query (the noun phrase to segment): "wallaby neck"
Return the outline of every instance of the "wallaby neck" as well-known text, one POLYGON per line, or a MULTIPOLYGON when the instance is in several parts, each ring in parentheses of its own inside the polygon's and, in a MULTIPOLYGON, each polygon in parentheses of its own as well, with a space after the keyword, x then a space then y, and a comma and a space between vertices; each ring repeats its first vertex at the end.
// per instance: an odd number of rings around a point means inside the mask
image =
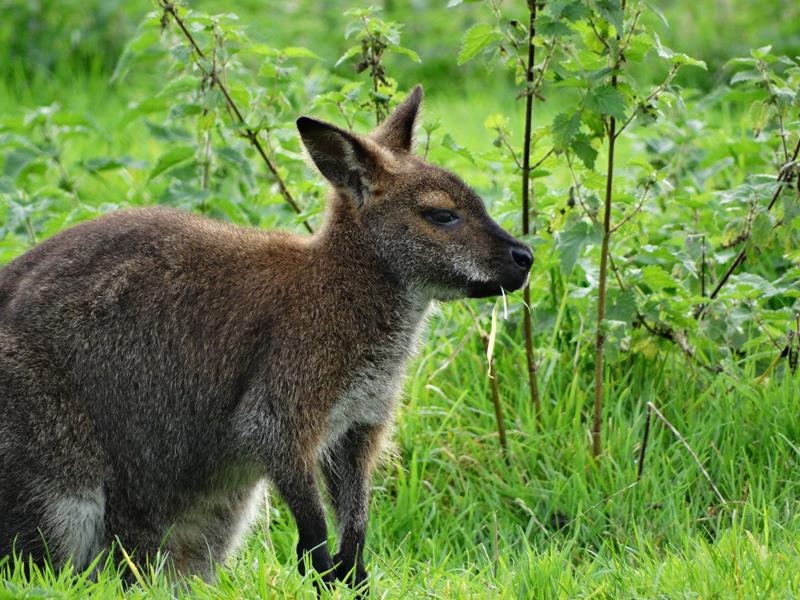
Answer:
POLYGON ((320 259, 328 266, 330 291, 335 294, 344 293, 364 309, 368 305, 382 308, 396 314, 406 316, 413 320, 421 319, 431 300, 408 286, 390 271, 372 243, 365 235, 358 222, 357 209, 351 199, 337 192, 330 200, 326 220, 314 238, 313 246, 322 255, 320 259))

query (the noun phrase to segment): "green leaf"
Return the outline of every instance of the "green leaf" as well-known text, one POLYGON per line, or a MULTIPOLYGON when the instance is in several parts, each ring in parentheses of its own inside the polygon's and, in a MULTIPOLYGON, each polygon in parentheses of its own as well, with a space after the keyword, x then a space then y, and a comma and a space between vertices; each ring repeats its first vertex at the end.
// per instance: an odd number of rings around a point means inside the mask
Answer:
POLYGON ((591 141, 588 135, 578 133, 571 142, 570 147, 572 151, 576 154, 588 169, 593 169, 598 153, 591 145, 591 141))
POLYGON ((623 26, 623 12, 620 0, 599 0, 597 3, 598 10, 605 20, 614 26, 618 35, 622 35, 624 27, 623 26))
POLYGON ((361 45, 357 46, 353 46, 348 49, 337 61, 334 66, 338 66, 342 63, 356 55, 361 51, 361 45))
POLYGON ((740 71, 734 74, 730 81, 731 85, 744 81, 760 81, 762 78, 761 74, 757 71, 753 70, 743 70, 745 71, 740 71))
POLYGON ((307 58, 316 60, 320 60, 320 57, 315 53, 309 49, 304 47, 290 46, 284 48, 280 51, 283 55, 289 58, 307 58))
POLYGON ((418 54, 412 50, 398 45, 389 45, 388 50, 395 53, 404 55, 408 57, 412 60, 417 63, 421 63, 421 60, 418 54))
POLYGON ((606 315, 606 319, 615 321, 619 321, 631 324, 635 318, 637 310, 636 297, 632 290, 612 290, 609 291, 609 304, 606 315))
POLYGON ((6 177, 0 177, 0 194, 12 194, 16 189, 13 182, 10 178, 6 177))
POLYGON ((584 100, 587 107, 597 113, 607 115, 613 117, 618 120, 624 120, 625 116, 626 103, 625 98, 621 92, 616 88, 609 85, 605 85, 594 89, 589 92, 584 100))
POLYGON ((650 265, 642 268, 642 278, 645 284, 654 291, 658 291, 669 288, 674 288, 677 284, 673 278, 661 267, 657 265, 650 265))
POLYGON ((152 180, 168 170, 193 157, 195 153, 194 147, 186 146, 181 146, 171 149, 161 156, 149 176, 148 181, 152 180))
POLYGON ((450 134, 445 134, 442 140, 442 145, 459 155, 465 158, 474 165, 475 163, 474 158, 470 151, 457 143, 450 134))
MULTIPOLYGON (((571 22, 575 22, 591 15, 590 9, 579 0, 552 0, 546 3, 546 7, 553 19, 565 19, 571 22)), ((537 30, 538 28, 538 19, 537 21, 537 30)))
POLYGON ((481 23, 473 26, 465 33, 457 60, 457 65, 462 65, 473 58, 482 51, 502 39, 502 34, 490 25, 481 23))
POLYGON ((546 37, 560 37, 569 35, 572 31, 567 24, 545 15, 536 19, 536 34, 546 37))
POLYGON ((552 134, 554 142, 554 146, 557 151, 562 151, 568 148, 578 133, 581 121, 581 115, 579 111, 572 114, 562 113, 555 116, 552 122, 552 134))
POLYGON ((669 60, 672 64, 692 66, 696 66, 701 68, 707 71, 707 67, 705 61, 694 59, 683 53, 677 53, 662 44, 658 34, 653 34, 656 50, 659 57, 669 60))
POLYGON ((771 56, 772 45, 768 45, 755 49, 751 50, 751 54, 755 59, 763 60, 771 56))
POLYGON ((106 171, 115 170, 123 168, 144 168, 147 164, 127 156, 117 157, 101 157, 81 160, 79 164, 87 171, 94 174, 106 171))
POLYGON ((16 148, 6 155, 3 167, 3 174, 13 180, 16 180, 28 167, 32 162, 37 160, 41 156, 38 152, 25 148, 16 148))
POLYGON ((765 210, 760 210, 756 214, 751 223, 751 233, 750 242, 753 247, 760 248, 766 247, 772 239, 772 233, 774 225, 774 217, 765 210))
POLYGON ((576 222, 567 228, 557 234, 557 238, 556 247, 559 253, 559 259, 563 276, 568 276, 572 271, 576 262, 584 248, 589 245, 595 244, 600 242, 601 236, 597 227, 590 222, 581 220, 576 222))

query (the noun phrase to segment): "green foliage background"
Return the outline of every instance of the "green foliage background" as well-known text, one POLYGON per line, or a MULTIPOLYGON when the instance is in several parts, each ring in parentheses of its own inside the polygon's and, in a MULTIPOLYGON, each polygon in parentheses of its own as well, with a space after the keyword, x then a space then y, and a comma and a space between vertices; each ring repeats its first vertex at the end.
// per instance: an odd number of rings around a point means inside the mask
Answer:
MULTIPOLYGON (((376 597, 672 598, 789 597, 800 594, 800 412, 792 358, 799 349, 800 213, 795 166, 785 158, 799 138, 800 6, 796 2, 743 0, 628 2, 625 24, 639 8, 642 16, 626 50, 619 89, 611 86, 601 39, 613 44, 618 1, 551 0, 541 12, 537 63, 559 41, 535 102, 532 173, 536 256, 531 295, 542 415, 529 402, 520 297, 510 296, 508 311, 487 301, 440 306, 408 382, 393 454, 377 479, 367 557, 376 597), (619 138, 614 189, 612 260, 607 314, 603 457, 595 462, 589 446, 601 211, 606 171, 606 125, 611 117, 632 123, 619 138), (507 457, 500 448, 484 343, 495 319, 494 370, 509 442, 507 457), (693 315, 742 248, 748 255, 700 320, 693 315), (653 415, 643 477, 636 480, 648 401, 659 407, 679 435, 653 415), (789 175, 774 210, 766 210, 780 171, 789 175), (600 33, 592 33, 585 15, 593 14, 600 33)), ((418 82, 427 90, 418 151, 454 170, 482 194, 492 215, 519 234, 524 89, 510 39, 524 43, 527 3, 386 0, 377 12, 350 0, 325 2, 196 1, 182 14, 208 57, 197 65, 172 22, 161 31, 161 13, 153 3, 115 0, 0 0, 0 262, 5 264, 37 242, 70 225, 113 209, 158 202, 253 226, 302 230, 302 220, 318 225, 326 191, 303 161, 293 121, 300 114, 313 114, 364 132, 374 125, 376 105, 387 110, 418 82), (382 39, 386 80, 373 87, 360 39, 382 39), (256 130, 288 191, 281 190, 241 133, 256 130), (207 73, 217 67, 247 123, 239 125, 207 73), (298 217, 286 204, 287 192, 303 209, 298 217)), ((123 591, 112 564, 95 577, 45 572, 28 579, 15 561, 1 558, 0 597, 100 596, 313 597, 312 587, 294 572, 292 518, 276 498, 242 554, 221 569, 218 583, 177 586, 154 568, 137 588, 123 591)))

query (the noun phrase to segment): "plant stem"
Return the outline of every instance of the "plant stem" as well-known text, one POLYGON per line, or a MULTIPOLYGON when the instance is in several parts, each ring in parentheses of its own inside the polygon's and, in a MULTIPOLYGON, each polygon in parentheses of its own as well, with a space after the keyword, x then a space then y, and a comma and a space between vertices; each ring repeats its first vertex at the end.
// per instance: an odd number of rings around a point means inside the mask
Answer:
MULTIPOLYGON (((602 415, 604 360, 606 298, 609 255, 609 243, 612 232, 611 225, 611 216, 615 147, 617 137, 616 120, 613 116, 609 116, 608 132, 608 156, 604 208, 598 295, 595 349, 595 382, 594 409, 592 429, 592 452, 595 459, 600 456, 602 449, 602 415)), ((615 58, 613 67, 614 73, 611 78, 611 87, 616 88, 618 84, 616 72, 622 60, 621 50, 619 55, 615 58)), ((618 31, 616 37, 619 42, 622 32, 618 31)), ((624 14, 625 4, 623 0, 622 9, 624 14)))
MULTIPOLYGON (((302 211, 288 189, 274 162, 269 156, 259 140, 257 131, 245 126, 243 135, 255 149, 278 184, 279 193, 296 214, 301 215, 302 211)), ((228 105, 240 124, 246 125, 246 121, 238 107, 233 100, 224 84, 218 77, 216 70, 210 73, 206 73, 201 63, 195 59, 195 63, 200 70, 211 79, 211 85, 217 85, 228 105)), ((168 0, 160 0, 161 5, 165 12, 170 14, 199 58, 206 58, 204 54, 183 21, 177 13, 173 4, 168 0)), ((309 233, 313 233, 313 229, 305 219, 302 224, 309 233)))
MULTIPOLYGON (((488 358, 488 377, 489 381, 491 398, 495 413, 498 436, 506 461, 508 461, 508 452, 506 431, 500 398, 499 387, 496 375, 496 371, 494 357, 488 358)), ((490 336, 480 324, 480 320, 477 314, 469 303, 465 303, 464 305, 471 316, 475 327, 484 345, 484 349, 488 352, 490 341, 490 336)))
MULTIPOLYGON (((609 128, 609 142, 605 197, 604 202, 603 235, 601 246, 601 254, 597 311, 597 327, 595 347, 595 383, 594 414, 592 432, 592 444, 594 457, 598 457, 601 453, 601 435, 605 336, 604 325, 606 302, 607 278, 609 251, 609 244, 611 233, 611 211, 613 178, 616 122, 614 117, 610 117, 609 128)), ((616 88, 616 76, 612 80, 612 85, 616 88)))
MULTIPOLYGON (((535 48, 534 44, 537 4, 536 0, 529 0, 528 5, 530 13, 528 44, 528 59, 526 71, 526 94, 522 180, 522 230, 524 237, 530 233, 531 196, 530 192, 531 150, 531 140, 534 96, 532 87, 533 83, 533 69, 535 62, 535 48)), ((524 305, 523 309, 525 342, 530 396, 535 412, 535 422, 539 423, 541 419, 541 405, 537 377, 537 368, 533 345, 530 291, 529 280, 524 289, 524 305)))
POLYGON ((640 451, 637 472, 637 482, 640 481, 643 473, 650 429, 652 412, 651 408, 647 405, 647 414, 640 451))

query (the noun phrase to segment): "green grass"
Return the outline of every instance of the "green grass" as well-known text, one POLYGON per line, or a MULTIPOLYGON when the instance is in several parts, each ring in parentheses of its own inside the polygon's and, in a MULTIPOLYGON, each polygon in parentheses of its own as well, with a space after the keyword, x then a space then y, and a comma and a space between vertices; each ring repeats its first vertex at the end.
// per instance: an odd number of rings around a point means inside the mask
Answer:
MULTIPOLYGON (((510 446, 507 457, 499 445, 483 347, 461 302, 443 306, 432 316, 424 347, 410 370, 392 449, 376 477, 366 558, 374 598, 790 598, 800 594, 800 376, 779 367, 763 385, 755 382, 773 356, 754 354, 718 376, 700 370, 666 342, 658 341, 648 349, 656 353, 614 352, 607 370, 603 457, 597 462, 590 456, 589 421, 592 398, 592 315, 567 303, 563 322, 554 324, 563 297, 545 295, 547 271, 537 274, 538 345, 543 406, 542 422, 537 422, 528 397, 519 297, 512 297, 509 319, 501 322, 494 356, 510 446), (659 420, 653 417, 643 476, 637 481, 638 459, 649 401, 658 406, 696 454, 725 501, 719 499, 686 446, 659 420), (574 331, 566 340, 564 322, 574 331)), ((220 568, 217 582, 171 581, 157 568, 141 574, 143 584, 124 589, 117 572, 126 566, 107 564, 92 575, 35 571, 27 576, 20 563, 0 557, 0 598, 174 598, 314 598, 313 586, 298 575, 295 566, 296 529, 286 507, 274 496, 241 552, 220 568)), ((153 164, 166 147, 152 138, 141 121, 119 125, 128 103, 148 97, 158 84, 158 74, 148 72, 109 88, 106 72, 67 66, 51 76, 29 76, 13 70, 0 79, 0 110, 4 118, 21 117, 26 110, 56 102, 71 112, 90 114, 100 132, 66 139, 62 157, 68 165, 88 157, 128 155, 153 164)), ((442 129, 478 155, 495 137, 482 124, 494 112, 521 115, 522 107, 504 80, 483 74, 453 86, 431 70, 421 72, 428 91, 425 120, 441 119, 442 129)), ((145 168, 82 177, 78 184, 84 205, 100 210, 108 203, 123 205, 156 202, 147 185, 145 168)), ((704 118, 705 167, 729 153, 733 143, 754 145, 741 103, 712 102, 704 118)), ((491 187, 492 175, 439 147, 430 156, 460 169, 480 190, 491 187)), ((702 12, 705 24, 694 39, 684 39, 693 55, 722 45, 713 31, 712 12, 702 12)), ((23 251, 30 241, 12 233, 0 240, 0 264, 23 251)), ((758 152, 739 152, 731 186, 762 166, 747 164, 758 152)), ((686 14, 674 2, 667 7, 679 23, 665 39, 680 49, 686 14)), ((746 31, 747 44, 787 26, 789 18, 746 31)), ((570 184, 562 167, 546 184, 565 191, 570 184)), ((58 205, 65 219, 51 222, 47 236, 64 226, 73 207, 58 205)), ((621 142, 620 163, 636 155, 635 142, 621 142)), ((559 107, 543 103, 541 122, 547 122, 559 107)), ((349 590, 336 589, 334 597, 351 598, 349 590)), ((518 140, 519 118, 509 126, 518 140)), ((759 7, 747 2, 747 16, 759 7)), ((318 50, 312 38, 299 40, 318 50)), ((426 40, 428 49, 443 42, 426 40)), ((241 11, 257 9, 248 1, 241 11)))

